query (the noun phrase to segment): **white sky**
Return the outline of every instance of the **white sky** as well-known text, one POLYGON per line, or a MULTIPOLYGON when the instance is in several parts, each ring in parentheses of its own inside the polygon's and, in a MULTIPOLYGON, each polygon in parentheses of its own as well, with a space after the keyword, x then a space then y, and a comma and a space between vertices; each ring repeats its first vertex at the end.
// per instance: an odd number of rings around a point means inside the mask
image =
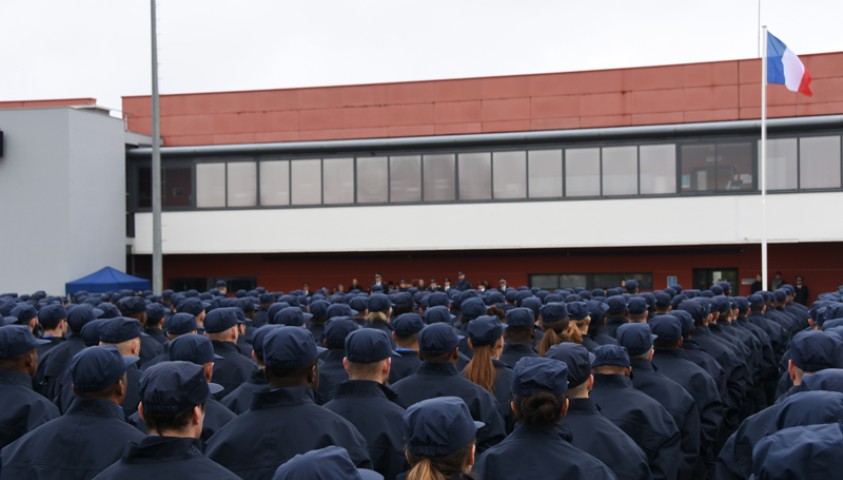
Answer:
MULTIPOLYGON (((161 94, 349 84, 570 71, 746 58, 757 56, 758 0, 186 0, 158 0, 160 81, 161 94)), ((0 0, 0 38, 3 46, 0 58, 0 100, 95 97, 101 105, 120 110, 120 96, 150 94, 149 0, 0 0)), ((763 0, 761 20, 797 54, 843 51, 840 21, 843 16, 843 0, 763 0)))

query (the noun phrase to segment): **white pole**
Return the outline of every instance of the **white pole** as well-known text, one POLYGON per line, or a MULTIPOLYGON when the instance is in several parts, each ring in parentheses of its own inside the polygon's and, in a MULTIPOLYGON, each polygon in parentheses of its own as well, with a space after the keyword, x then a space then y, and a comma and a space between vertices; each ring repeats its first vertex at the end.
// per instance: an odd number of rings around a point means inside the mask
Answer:
POLYGON ((163 289, 162 232, 161 214, 162 210, 161 198, 162 193, 160 145, 160 121, 158 79, 157 42, 157 29, 156 0, 150 0, 151 10, 151 50, 152 84, 152 163, 151 167, 152 175, 153 246, 152 271, 152 285, 154 294, 160 295, 163 289))
POLYGON ((762 289, 767 291, 768 285, 768 257, 767 234, 767 208, 766 167, 767 127, 766 123, 767 111, 767 100, 766 96, 767 90, 767 27, 765 24, 762 28, 762 58, 761 107, 761 136, 760 175, 762 222, 761 249, 762 277, 762 289))

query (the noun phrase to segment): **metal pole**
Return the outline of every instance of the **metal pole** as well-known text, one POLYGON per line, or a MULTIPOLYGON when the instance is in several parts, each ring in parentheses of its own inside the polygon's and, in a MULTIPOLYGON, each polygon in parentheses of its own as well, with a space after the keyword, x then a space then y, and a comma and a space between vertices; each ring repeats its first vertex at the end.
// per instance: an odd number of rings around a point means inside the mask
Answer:
POLYGON ((161 199, 162 193, 160 143, 160 119, 158 81, 157 33, 156 0, 150 0, 151 12, 151 57, 152 79, 152 167, 152 200, 153 222, 153 241, 152 280, 153 292, 157 295, 161 294, 163 285, 162 233, 161 213, 162 209, 161 199))
POLYGON ((767 27, 765 24, 762 28, 762 58, 761 107, 761 139, 760 172, 762 223, 761 248, 762 278, 762 289, 767 291, 768 285, 768 256, 767 233, 767 192, 766 183, 767 127, 766 123, 767 119, 767 67, 767 27))

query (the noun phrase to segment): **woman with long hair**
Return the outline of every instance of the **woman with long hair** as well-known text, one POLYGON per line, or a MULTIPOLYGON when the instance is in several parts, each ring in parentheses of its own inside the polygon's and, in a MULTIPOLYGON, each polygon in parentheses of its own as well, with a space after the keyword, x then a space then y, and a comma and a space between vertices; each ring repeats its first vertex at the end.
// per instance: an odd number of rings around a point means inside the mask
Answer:
POLYGON ((574 301, 567 304, 570 320, 567 333, 572 342, 580 344, 584 344, 586 338, 588 334, 591 318, 587 303, 582 301, 574 301))
POLYGON ((404 416, 404 424, 406 444, 405 452, 412 469, 407 473, 406 480, 433 480, 472 479, 471 470, 475 456, 475 440, 477 429, 483 426, 482 422, 474 422, 467 406, 462 399, 455 397, 439 397, 416 403, 408 408, 404 416))
POLYGON ((469 380, 493 394, 498 402, 500 412, 510 432, 512 423, 509 405, 511 392, 512 372, 511 368, 499 360, 503 349, 503 336, 504 326, 496 316, 480 316, 472 321, 467 325, 468 345, 473 351, 472 359, 465 367, 464 374, 469 380))
POLYGON ((541 315, 541 327, 544 333, 537 350, 540 356, 544 356, 545 352, 552 346, 564 342, 571 341, 568 335, 569 317, 567 306, 563 303, 552 302, 542 306, 540 310, 541 315))

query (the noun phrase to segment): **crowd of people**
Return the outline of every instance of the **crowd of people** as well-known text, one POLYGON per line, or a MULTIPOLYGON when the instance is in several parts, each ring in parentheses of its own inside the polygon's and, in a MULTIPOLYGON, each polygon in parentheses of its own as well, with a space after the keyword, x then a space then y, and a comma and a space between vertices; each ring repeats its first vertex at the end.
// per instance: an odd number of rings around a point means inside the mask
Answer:
POLYGON ((794 301, 797 289, 787 284, 746 297, 732 295, 732 286, 723 282, 701 291, 675 287, 642 293, 633 279, 616 288, 546 290, 506 285, 476 289, 461 275, 447 290, 403 283, 390 290, 380 277, 365 289, 354 281, 349 292, 304 289, 283 293, 258 288, 229 294, 222 284, 212 291, 78 293, 68 296, 0 294, 0 479, 90 479, 180 478, 311 479, 375 478, 421 480, 461 478, 488 479, 778 479, 831 477, 843 464, 843 290, 820 294, 810 308, 794 301))

